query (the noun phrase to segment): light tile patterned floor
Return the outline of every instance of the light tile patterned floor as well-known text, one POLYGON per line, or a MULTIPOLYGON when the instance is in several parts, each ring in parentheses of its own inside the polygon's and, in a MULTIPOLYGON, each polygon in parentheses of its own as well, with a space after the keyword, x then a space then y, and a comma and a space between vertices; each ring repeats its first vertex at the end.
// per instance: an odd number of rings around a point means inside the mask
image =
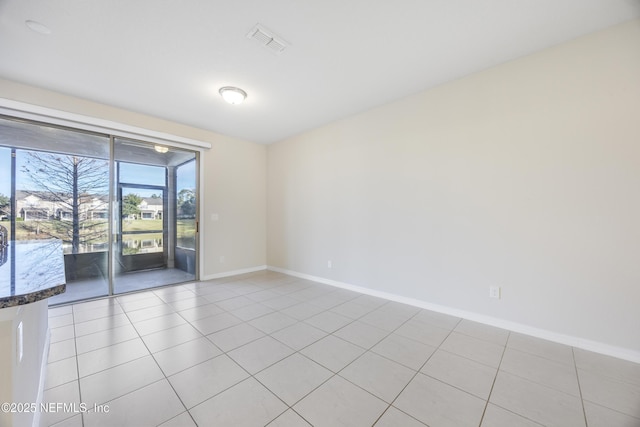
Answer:
POLYGON ((268 271, 222 279, 176 286, 49 309, 52 338, 44 398, 47 403, 108 404, 109 412, 63 412, 43 414, 43 425, 68 426, 309 426, 375 426, 488 427, 543 426, 640 427, 640 365, 393 302, 268 271))

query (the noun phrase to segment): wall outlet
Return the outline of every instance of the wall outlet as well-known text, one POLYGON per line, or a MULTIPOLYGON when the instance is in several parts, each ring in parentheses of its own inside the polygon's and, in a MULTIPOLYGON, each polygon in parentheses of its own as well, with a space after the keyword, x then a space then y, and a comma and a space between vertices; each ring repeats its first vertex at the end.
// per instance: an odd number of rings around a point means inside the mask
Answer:
POLYGON ((501 288, 496 286, 491 286, 490 289, 489 294, 490 298, 500 299, 501 297, 501 288))
POLYGON ((225 263, 226 261, 226 260, 225 256, 220 256, 219 258, 219 262, 221 263, 225 263))
POLYGON ((332 262, 333 261, 329 260, 327 262, 327 266, 330 270, 332 267, 332 262))

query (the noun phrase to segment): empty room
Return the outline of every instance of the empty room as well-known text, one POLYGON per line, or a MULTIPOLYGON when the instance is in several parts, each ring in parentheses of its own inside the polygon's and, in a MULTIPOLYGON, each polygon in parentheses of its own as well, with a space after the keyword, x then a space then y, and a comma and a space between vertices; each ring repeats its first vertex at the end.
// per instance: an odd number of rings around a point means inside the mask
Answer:
POLYGON ((640 0, 486 0, 362 2, 221 1, 217 0, 116 2, 0 0, 0 427, 219 426, 640 427, 640 0))

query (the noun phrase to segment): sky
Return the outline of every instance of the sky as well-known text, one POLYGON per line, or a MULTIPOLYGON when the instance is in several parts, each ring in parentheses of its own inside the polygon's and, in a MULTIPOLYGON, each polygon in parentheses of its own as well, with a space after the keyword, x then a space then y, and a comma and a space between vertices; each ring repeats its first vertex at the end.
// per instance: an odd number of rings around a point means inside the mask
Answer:
MULTIPOLYGON (((154 166, 149 166, 121 163, 121 182, 139 184, 163 186, 164 180, 165 168, 154 166)), ((11 179, 11 149, 0 146, 0 194, 10 197, 11 179)), ((184 188, 195 188, 195 162, 190 162, 179 168, 177 179, 177 192, 184 188)), ((24 156, 20 156, 20 152, 25 150, 18 150, 17 162, 16 166, 18 178, 17 190, 21 190, 30 187, 30 182, 20 178, 20 173, 24 156)), ((137 191, 132 191, 143 197, 149 197, 155 192, 152 190, 135 189, 137 191)))

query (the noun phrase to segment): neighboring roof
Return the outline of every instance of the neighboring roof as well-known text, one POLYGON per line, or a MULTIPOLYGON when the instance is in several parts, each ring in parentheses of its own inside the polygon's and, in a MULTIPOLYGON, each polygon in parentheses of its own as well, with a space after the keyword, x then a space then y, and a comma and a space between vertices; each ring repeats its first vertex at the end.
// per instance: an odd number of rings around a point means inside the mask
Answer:
MULTIPOLYGON (((16 190, 16 200, 21 200, 25 199, 29 196, 34 196, 40 199, 40 200, 53 201, 67 200, 71 199, 72 195, 65 193, 53 193, 46 191, 36 191, 16 190)), ((89 202, 94 199, 97 199, 105 203, 109 202, 108 201, 108 195, 92 195, 84 194, 80 196, 84 202, 87 198, 89 202)))
POLYGON ((147 205, 162 206, 163 204, 163 199, 159 197, 158 198, 154 198, 148 197, 150 198, 142 198, 142 201, 147 203, 147 205))

